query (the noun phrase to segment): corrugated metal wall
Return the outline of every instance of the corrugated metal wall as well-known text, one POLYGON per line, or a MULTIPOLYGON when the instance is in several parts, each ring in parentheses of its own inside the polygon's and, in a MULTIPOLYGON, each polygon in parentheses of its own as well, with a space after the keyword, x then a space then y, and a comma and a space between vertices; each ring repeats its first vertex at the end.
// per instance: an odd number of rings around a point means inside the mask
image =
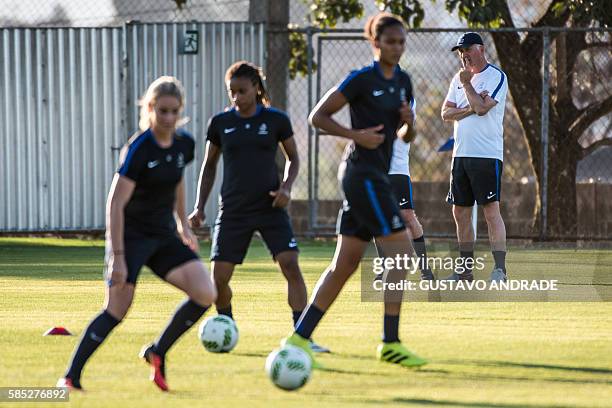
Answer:
MULTIPOLYGON (((192 119, 186 127, 196 138, 196 161, 186 170, 187 202, 189 209, 194 201, 198 172, 203 156, 206 123, 209 117, 227 105, 223 74, 228 65, 239 59, 248 59, 260 65, 264 64, 264 26, 244 23, 195 23, 191 24, 139 24, 118 28, 0 29, 0 150, 0 231, 80 230, 104 228, 104 209, 107 190, 118 162, 118 149, 137 128, 138 100, 152 80, 161 75, 176 75, 185 85, 187 96, 185 114, 192 119), (197 30, 200 34, 199 54, 194 55, 178 54, 179 41, 184 30, 197 30)), ((210 223, 216 212, 218 184, 206 208, 210 223)))

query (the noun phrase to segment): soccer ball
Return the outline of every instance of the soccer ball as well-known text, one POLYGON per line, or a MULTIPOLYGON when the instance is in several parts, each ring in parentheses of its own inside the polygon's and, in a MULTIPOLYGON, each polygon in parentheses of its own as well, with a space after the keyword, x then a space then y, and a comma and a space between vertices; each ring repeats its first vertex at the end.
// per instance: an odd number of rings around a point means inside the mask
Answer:
POLYGON ((284 390, 295 390, 305 385, 310 378, 311 370, 311 361, 307 353, 296 346, 286 345, 270 353, 266 361, 265 369, 268 376, 275 385, 284 390))
POLYGON ((220 353, 229 352, 236 346, 239 336, 237 327, 234 321, 230 317, 223 315, 217 315, 206 319, 201 324, 198 331, 198 337, 208 352, 220 353))

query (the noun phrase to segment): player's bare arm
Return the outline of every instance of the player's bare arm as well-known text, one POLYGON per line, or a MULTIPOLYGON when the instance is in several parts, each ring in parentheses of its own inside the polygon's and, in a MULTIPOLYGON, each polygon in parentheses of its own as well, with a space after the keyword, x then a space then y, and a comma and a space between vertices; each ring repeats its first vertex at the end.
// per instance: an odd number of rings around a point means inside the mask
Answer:
POLYGON ((274 197, 272 205, 275 207, 280 207, 282 208, 287 206, 291 197, 291 190, 294 182, 298 175, 300 162, 299 161, 299 156, 297 150, 297 145, 294 137, 291 137, 282 141, 281 146, 286 161, 283 180, 278 190, 269 193, 274 197))
POLYGON ((177 185, 175 191, 175 201, 174 205, 175 219, 177 223, 177 229, 184 244, 194 251, 198 251, 198 246, 197 239, 191 230, 186 214, 185 205, 185 186, 184 179, 183 177, 177 185))
POLYGON ((404 142, 409 143, 413 141, 416 137, 415 117, 411 107, 405 100, 400 108, 400 119, 403 123, 399 129, 397 134, 404 142))
POLYGON ((484 115, 498 103, 487 94, 477 93, 470 82, 474 74, 468 70, 462 69, 459 73, 459 78, 464 88, 465 94, 468 100, 469 105, 473 111, 475 113, 480 116, 484 115))
POLYGON ((441 112, 441 116, 444 121, 458 121, 463 119, 475 113, 470 106, 462 108, 458 108, 454 102, 446 101, 444 102, 441 112))
POLYGON ((206 151, 204 161, 201 167, 198 184, 198 190, 196 196, 197 197, 193 212, 188 217, 190 224, 193 228, 201 227, 205 218, 204 211, 204 207, 212 189, 216 175, 217 164, 221 153, 221 149, 209 141, 206 145, 206 151))
POLYGON ((374 149, 384 141, 384 135, 378 132, 383 129, 383 125, 380 125, 365 129, 352 129, 344 127, 331 117, 348 102, 345 97, 337 88, 332 88, 314 108, 309 117, 309 124, 323 130, 329 134, 346 138, 353 140, 358 144, 369 149, 374 149))
POLYGON ((135 188, 136 183, 128 178, 120 175, 116 174, 111 185, 106 208, 106 222, 107 228, 110 232, 110 236, 112 252, 109 264, 110 275, 108 278, 112 285, 120 285, 126 282, 127 276, 127 268, 125 263, 124 232, 124 209, 130 199, 135 188))

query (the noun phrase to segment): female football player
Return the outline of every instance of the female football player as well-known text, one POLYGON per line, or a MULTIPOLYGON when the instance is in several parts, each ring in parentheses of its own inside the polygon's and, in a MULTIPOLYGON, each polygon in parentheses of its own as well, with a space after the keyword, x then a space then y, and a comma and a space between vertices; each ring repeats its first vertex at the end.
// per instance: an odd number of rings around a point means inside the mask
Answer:
POLYGON ((184 91, 177 78, 164 76, 157 79, 149 87, 141 102, 140 123, 141 131, 131 138, 122 151, 120 167, 114 177, 107 200, 106 219, 106 257, 105 261, 106 297, 103 310, 88 324, 73 354, 67 371, 57 385, 81 391, 81 375, 83 367, 90 357, 125 316, 133 300, 136 282, 141 268, 145 264, 159 277, 186 293, 187 299, 180 304, 164 330, 155 342, 142 348, 141 356, 152 368, 151 380, 163 391, 168 391, 165 372, 165 355, 178 338, 197 322, 217 296, 215 287, 205 267, 196 254, 198 247, 197 241, 189 226, 185 211, 185 190, 183 178, 184 167, 194 158, 194 141, 189 134, 176 128, 184 105, 184 91))
MULTIPOLYGON (((364 33, 371 43, 375 61, 370 65, 353 72, 339 85, 331 89, 315 107, 310 115, 311 124, 331 134, 346 138, 353 141, 345 152, 345 161, 342 166, 342 187, 345 200, 339 215, 337 247, 333 260, 319 280, 311 300, 296 326, 295 332, 281 342, 301 347, 310 355, 314 367, 321 367, 313 358, 306 342, 349 278, 357 268, 369 243, 374 237, 385 257, 407 256, 413 252, 410 236, 405 227, 388 175, 394 142, 398 137, 408 142, 415 137, 414 117, 407 101, 412 99, 412 88, 409 76, 399 68, 398 63, 405 49, 406 33, 404 24, 400 18, 385 12, 369 18, 364 33), (345 128, 333 118, 334 114, 347 104, 350 108, 352 128, 345 128)), ((381 361, 412 367, 423 365, 427 362, 406 349, 400 341, 398 331, 402 292, 384 291, 383 342, 378 346, 377 355, 381 361)), ((393 284, 404 279, 406 272, 397 266, 388 273, 386 281, 393 284)))
MULTIPOLYGON (((236 265, 242 263, 254 232, 258 231, 273 257, 278 263, 288 285, 288 302, 293 312, 293 322, 297 322, 307 302, 307 290, 298 263, 298 248, 286 208, 290 200, 291 188, 298 174, 299 160, 291 123, 286 113, 271 107, 261 69, 253 64, 245 61, 238 61, 229 67, 224 76, 232 108, 216 115, 209 121, 205 157, 201 170, 196 205, 189 217, 193 227, 200 227, 204 220, 204 208, 215 179, 217 162, 222 154, 224 167, 220 209, 215 223, 211 253, 212 273, 218 292, 216 306, 219 313, 233 318, 231 302, 232 292, 229 283, 236 265), (280 183, 275 158, 279 142, 286 157, 284 177, 280 183)), ((318 351, 329 351, 318 346, 311 341, 309 346, 318 351)))

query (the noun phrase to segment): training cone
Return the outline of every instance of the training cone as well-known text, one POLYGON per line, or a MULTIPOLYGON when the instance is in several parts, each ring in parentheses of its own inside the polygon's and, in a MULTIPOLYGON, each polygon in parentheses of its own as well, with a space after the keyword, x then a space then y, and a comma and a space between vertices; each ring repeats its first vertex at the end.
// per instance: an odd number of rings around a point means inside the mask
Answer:
POLYGON ((63 327, 53 327, 49 329, 43 334, 43 336, 56 335, 67 335, 69 336, 73 334, 65 328, 63 327))

